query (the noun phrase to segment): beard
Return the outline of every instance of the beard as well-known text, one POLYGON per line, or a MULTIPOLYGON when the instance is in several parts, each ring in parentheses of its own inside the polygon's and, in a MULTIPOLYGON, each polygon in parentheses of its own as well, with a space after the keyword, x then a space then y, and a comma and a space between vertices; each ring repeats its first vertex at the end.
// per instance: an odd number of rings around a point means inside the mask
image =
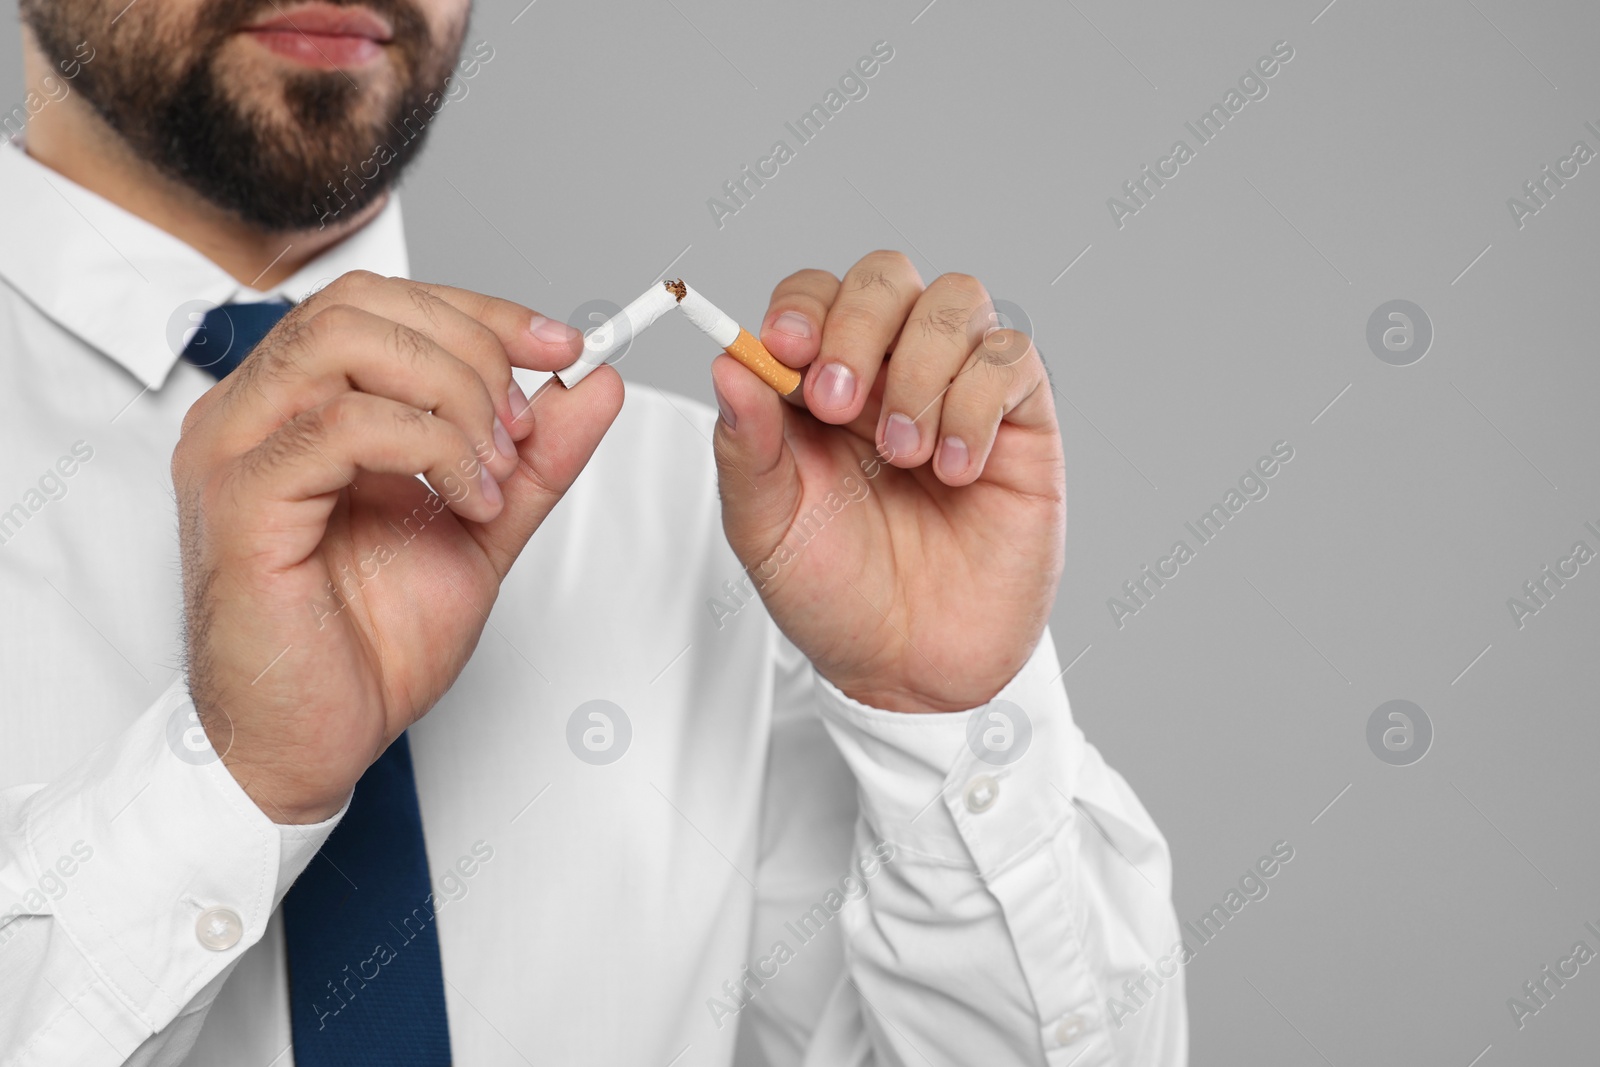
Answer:
POLYGON ((377 70, 297 70, 287 74, 244 76, 230 70, 228 46, 237 31, 262 13, 263 0, 210 0, 182 27, 157 4, 132 6, 107 30, 105 13, 98 0, 21 0, 21 16, 52 63, 69 59, 81 41, 95 47, 94 61, 82 64, 75 85, 94 109, 138 157, 224 211, 267 232, 305 231, 347 211, 352 217, 387 193, 419 151, 440 106, 466 30, 464 17, 438 40, 411 0, 333 0, 341 5, 361 4, 389 20, 394 32, 383 48, 389 60, 377 70))

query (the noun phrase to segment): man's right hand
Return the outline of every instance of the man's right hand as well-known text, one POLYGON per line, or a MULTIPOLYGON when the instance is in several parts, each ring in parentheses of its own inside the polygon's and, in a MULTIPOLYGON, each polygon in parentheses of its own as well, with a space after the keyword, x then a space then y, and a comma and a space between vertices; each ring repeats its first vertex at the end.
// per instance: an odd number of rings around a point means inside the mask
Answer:
POLYGON ((271 819, 284 824, 321 821, 338 812, 363 772, 400 733, 428 711, 456 679, 477 643, 502 579, 531 535, 576 478, 620 409, 623 389, 617 373, 604 366, 571 392, 552 382, 527 403, 512 385, 511 366, 551 372, 572 362, 582 349, 580 333, 513 303, 462 290, 357 272, 345 275, 291 310, 238 369, 198 400, 186 417, 171 466, 179 511, 190 691, 202 724, 236 780, 271 819))

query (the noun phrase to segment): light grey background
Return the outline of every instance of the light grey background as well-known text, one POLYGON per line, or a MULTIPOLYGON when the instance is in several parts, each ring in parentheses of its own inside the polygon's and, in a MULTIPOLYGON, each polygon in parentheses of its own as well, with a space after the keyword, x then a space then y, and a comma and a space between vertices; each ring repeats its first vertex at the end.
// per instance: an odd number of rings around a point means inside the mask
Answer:
MULTIPOLYGON (((1178 916, 1196 922, 1275 841, 1290 841, 1296 856, 1189 966, 1194 1063, 1524 1065, 1593 1062, 1600 1026, 1600 962, 1588 966, 1519 1032, 1505 1002, 1600 923, 1600 868, 1595 841, 1600 561, 1589 565, 1519 630, 1506 602, 1581 539, 1600 551, 1594 400, 1600 387, 1593 323, 1600 161, 1589 164, 1519 230, 1505 202, 1581 139, 1600 151, 1600 81, 1594 58, 1600 7, 1463 0, 1127 5, 1104 0, 1006 5, 957 0, 752 5, 723 0, 481 2, 468 42, 489 41, 496 56, 446 110, 404 192, 416 275, 515 297, 560 318, 594 297, 626 302, 670 265, 750 325, 759 321, 772 285, 801 266, 842 271, 873 247, 904 248, 924 274, 968 271, 1026 310, 1055 378, 1068 459, 1071 522, 1054 630, 1077 720, 1148 805, 1174 848, 1178 916), (1119 630, 1105 602, 1159 557, 1278 440, 1295 449, 1269 489, 1119 630), (769 147, 880 39, 895 57, 797 158, 719 230, 705 201, 769 147), (1119 230, 1105 202, 1171 145, 1280 39, 1296 54, 1226 129, 1119 230), (1434 323, 1432 350, 1408 368, 1380 363, 1365 342, 1368 315, 1396 297, 1420 304, 1434 323), (1365 741, 1368 715, 1395 697, 1415 701, 1434 724, 1432 751, 1410 767, 1381 763, 1365 741)), ((621 363, 627 379, 710 400, 706 343, 672 318, 621 363)), ((4 19, 0 86, 21 97, 14 20, 4 19)))

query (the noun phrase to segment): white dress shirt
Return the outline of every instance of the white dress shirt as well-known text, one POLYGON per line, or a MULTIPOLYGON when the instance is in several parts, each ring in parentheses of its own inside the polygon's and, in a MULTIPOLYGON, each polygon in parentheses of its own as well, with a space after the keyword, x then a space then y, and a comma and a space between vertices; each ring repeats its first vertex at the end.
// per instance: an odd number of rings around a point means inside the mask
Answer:
MULTIPOLYGON (((589 465, 506 578, 480 643, 456 684, 410 735, 427 844, 455 1063, 753 1067, 1183 1064, 1188 1033, 1167 847, 1136 797, 1074 725, 1049 634, 1001 698, 1023 709, 1033 736, 1020 760, 991 766, 967 740, 972 712, 907 716, 860 705, 820 678, 756 602, 740 603, 724 586, 744 577, 721 532, 707 407, 632 386, 624 410, 589 465)), ((188 246, 40 165, 16 148, 0 148, 0 201, 7 213, 0 258, 0 654, 0 1065, 284 1067, 293 1062, 279 900, 334 826, 277 826, 250 802, 188 717, 181 668, 179 559, 169 461, 184 413, 213 380, 176 358, 191 302, 262 299, 188 246)), ((407 275, 399 206, 393 200, 376 220, 272 291, 295 300, 351 268, 407 275)), ((382 971, 367 984, 330 974, 354 995, 382 996, 382 971)))

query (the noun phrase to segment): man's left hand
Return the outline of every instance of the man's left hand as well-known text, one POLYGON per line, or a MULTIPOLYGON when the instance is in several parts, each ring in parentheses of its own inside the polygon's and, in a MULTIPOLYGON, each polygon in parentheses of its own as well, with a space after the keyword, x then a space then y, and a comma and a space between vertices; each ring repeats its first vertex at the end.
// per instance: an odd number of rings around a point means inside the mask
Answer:
POLYGON ((968 275, 944 274, 927 287, 904 254, 879 251, 862 258, 841 280, 823 270, 801 270, 776 286, 760 337, 775 357, 806 375, 792 406, 731 357, 718 357, 711 369, 722 413, 714 438, 726 534, 778 625, 826 678, 861 703, 905 713, 965 710, 990 701, 1028 660, 1048 619, 1063 563, 1065 522, 1064 458, 1050 387, 1042 359, 1026 334, 998 327, 983 284, 968 275))

